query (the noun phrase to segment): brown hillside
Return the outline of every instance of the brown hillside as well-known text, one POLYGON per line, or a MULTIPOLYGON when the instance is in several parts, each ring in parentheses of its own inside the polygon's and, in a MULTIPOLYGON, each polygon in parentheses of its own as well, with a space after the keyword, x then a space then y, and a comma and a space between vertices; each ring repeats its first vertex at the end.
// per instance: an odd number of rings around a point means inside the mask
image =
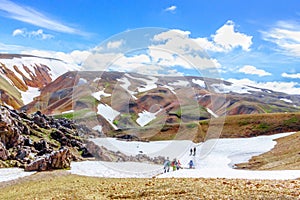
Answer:
POLYGON ((195 142, 203 141, 208 138, 215 138, 219 137, 224 138, 233 138, 250 137, 262 135, 269 135, 278 133, 298 131, 300 130, 300 113, 276 113, 274 114, 262 114, 240 115, 228 116, 220 118, 213 119, 200 121, 198 131, 194 139, 195 142), (212 130, 216 127, 222 128, 221 135, 215 134, 212 130))
POLYGON ((236 164, 237 168, 243 169, 244 168, 254 170, 285 170, 287 169, 300 170, 300 132, 281 138, 276 139, 277 144, 275 146, 272 150, 258 156, 253 157, 246 163, 236 164))

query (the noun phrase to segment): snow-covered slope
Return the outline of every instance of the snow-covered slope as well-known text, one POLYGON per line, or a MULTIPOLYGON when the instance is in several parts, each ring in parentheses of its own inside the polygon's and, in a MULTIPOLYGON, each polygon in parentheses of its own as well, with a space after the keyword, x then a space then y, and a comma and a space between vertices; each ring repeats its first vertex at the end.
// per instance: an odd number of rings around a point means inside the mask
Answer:
POLYGON ((80 66, 73 63, 68 63, 64 61, 56 59, 51 58, 47 58, 25 55, 20 55, 0 54, 0 76, 6 80, 10 84, 16 88, 21 94, 21 99, 25 105, 26 104, 30 103, 34 98, 40 94, 39 90, 44 87, 49 83, 57 78, 61 75, 68 71, 76 71, 81 69, 80 66))
MULTIPOLYGON (((209 140, 204 143, 196 144, 189 141, 170 141, 148 142, 129 142, 117 140, 113 138, 97 138, 92 140, 98 145, 102 145, 111 150, 116 151, 120 151, 128 155, 136 155, 142 152, 150 157, 154 157, 159 155, 167 157, 171 160, 174 158, 179 159, 182 165, 183 169, 163 173, 163 165, 155 165, 146 163, 126 162, 110 162, 94 161, 72 162, 70 173, 87 176, 102 177, 127 178, 131 177, 140 178, 147 178, 155 176, 160 178, 179 177, 230 178, 255 179, 295 179, 300 177, 300 170, 257 171, 247 170, 242 170, 234 169, 233 165, 236 163, 245 162, 253 156, 269 151, 276 143, 272 139, 283 137, 294 133, 283 133, 269 136, 262 136, 250 138, 209 140), (195 169, 188 169, 188 161, 193 160, 195 164, 195 169), (196 146, 196 155, 191 157, 188 151, 196 146), (209 153, 204 155, 203 151, 209 153)), ((9 169, 0 169, 0 182, 14 179, 33 174, 24 171, 21 169, 11 168, 9 169)))
POLYGON ((183 169, 162 174, 163 170, 163 165, 156 165, 127 162, 123 163, 110 163, 98 161, 76 163, 72 163, 71 173, 90 176, 103 177, 151 177, 156 174, 159 178, 174 177, 194 177, 217 178, 234 178, 257 179, 294 179, 300 177, 300 170, 261 171, 242 170, 234 169, 233 165, 237 163, 244 162, 254 156, 270 150, 277 143, 272 140, 278 138, 288 135, 293 133, 283 133, 269 136, 262 136, 250 138, 234 139, 227 139, 209 140, 205 143, 195 144, 189 141, 167 141, 151 142, 147 143, 143 142, 125 142, 110 138, 100 138, 92 140, 97 144, 105 146, 107 148, 116 151, 120 151, 128 155, 136 155, 141 152, 152 157, 160 155, 167 157, 171 160, 175 158, 180 160, 183 169), (195 164, 195 169, 188 169, 188 161, 193 160, 195 164), (191 157, 188 151, 196 146, 196 155, 191 157))

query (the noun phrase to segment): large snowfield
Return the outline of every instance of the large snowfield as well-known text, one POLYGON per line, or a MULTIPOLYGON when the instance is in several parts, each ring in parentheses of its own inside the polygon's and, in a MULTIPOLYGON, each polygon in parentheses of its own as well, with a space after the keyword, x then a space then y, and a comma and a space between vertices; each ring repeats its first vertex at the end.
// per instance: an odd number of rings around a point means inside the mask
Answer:
MULTIPOLYGON (((175 158, 181 162, 183 169, 163 173, 163 164, 157 165, 145 163, 125 162, 114 163, 110 162, 95 161, 73 162, 71 165, 71 173, 85 176, 106 177, 123 178, 127 177, 144 178, 157 176, 158 178, 179 177, 228 178, 259 179, 295 179, 300 177, 300 170, 257 171, 234 169, 234 164, 244 162, 248 160, 253 156, 261 154, 268 151, 274 147, 276 143, 273 139, 279 138, 294 133, 282 133, 269 136, 260 136, 251 138, 227 139, 212 139, 202 143, 196 144, 190 141, 183 140, 179 141, 138 142, 134 141, 130 142, 123 141, 112 138, 97 138, 92 140, 98 145, 102 145, 111 150, 116 151, 120 151, 127 155, 135 155, 142 153, 151 157, 162 156, 168 157, 171 161, 175 158), (195 167, 194 169, 188 169, 188 161, 193 160, 195 167), (190 155, 190 149, 196 147, 196 156, 190 155)), ((24 172, 19 169, 14 168, 12 169, 0 169, 0 181, 5 181, 32 174, 33 173, 24 172)))

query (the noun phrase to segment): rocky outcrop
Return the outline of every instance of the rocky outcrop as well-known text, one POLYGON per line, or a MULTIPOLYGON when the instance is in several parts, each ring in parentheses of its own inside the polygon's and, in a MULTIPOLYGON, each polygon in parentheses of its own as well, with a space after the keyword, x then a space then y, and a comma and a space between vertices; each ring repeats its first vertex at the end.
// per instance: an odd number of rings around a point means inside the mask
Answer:
POLYGON ((63 148, 57 151, 53 151, 52 153, 44 155, 44 156, 36 158, 34 161, 27 165, 25 165, 25 171, 43 171, 55 169, 62 169, 69 168, 72 160, 72 155, 69 150, 68 148, 63 148))
POLYGON ((84 141, 80 135, 89 131, 89 129, 81 125, 76 124, 72 120, 64 119, 56 119, 52 117, 49 117, 39 112, 30 115, 10 109, 4 106, 0 106, 0 166, 9 167, 7 166, 22 167, 29 171, 41 171, 55 169, 70 168, 70 161, 76 161, 81 160, 87 155, 91 156, 85 146, 84 141))

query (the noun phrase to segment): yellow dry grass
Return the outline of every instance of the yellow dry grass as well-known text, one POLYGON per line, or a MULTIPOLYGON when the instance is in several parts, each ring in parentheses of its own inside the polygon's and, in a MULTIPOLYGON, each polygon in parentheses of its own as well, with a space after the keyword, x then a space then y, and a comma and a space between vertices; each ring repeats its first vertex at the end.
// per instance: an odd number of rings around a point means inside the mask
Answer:
POLYGON ((288 180, 284 181, 276 180, 256 180, 234 179, 198 179, 179 178, 161 179, 157 178, 147 179, 123 179, 103 178, 85 177, 74 175, 66 174, 58 176, 54 174, 58 172, 44 173, 40 173, 32 176, 26 180, 15 184, 8 184, 2 187, 0 191, 0 196, 2 200, 21 199, 28 199, 32 200, 37 199, 70 199, 74 200, 78 199, 82 200, 91 199, 300 199, 300 180, 288 180))

